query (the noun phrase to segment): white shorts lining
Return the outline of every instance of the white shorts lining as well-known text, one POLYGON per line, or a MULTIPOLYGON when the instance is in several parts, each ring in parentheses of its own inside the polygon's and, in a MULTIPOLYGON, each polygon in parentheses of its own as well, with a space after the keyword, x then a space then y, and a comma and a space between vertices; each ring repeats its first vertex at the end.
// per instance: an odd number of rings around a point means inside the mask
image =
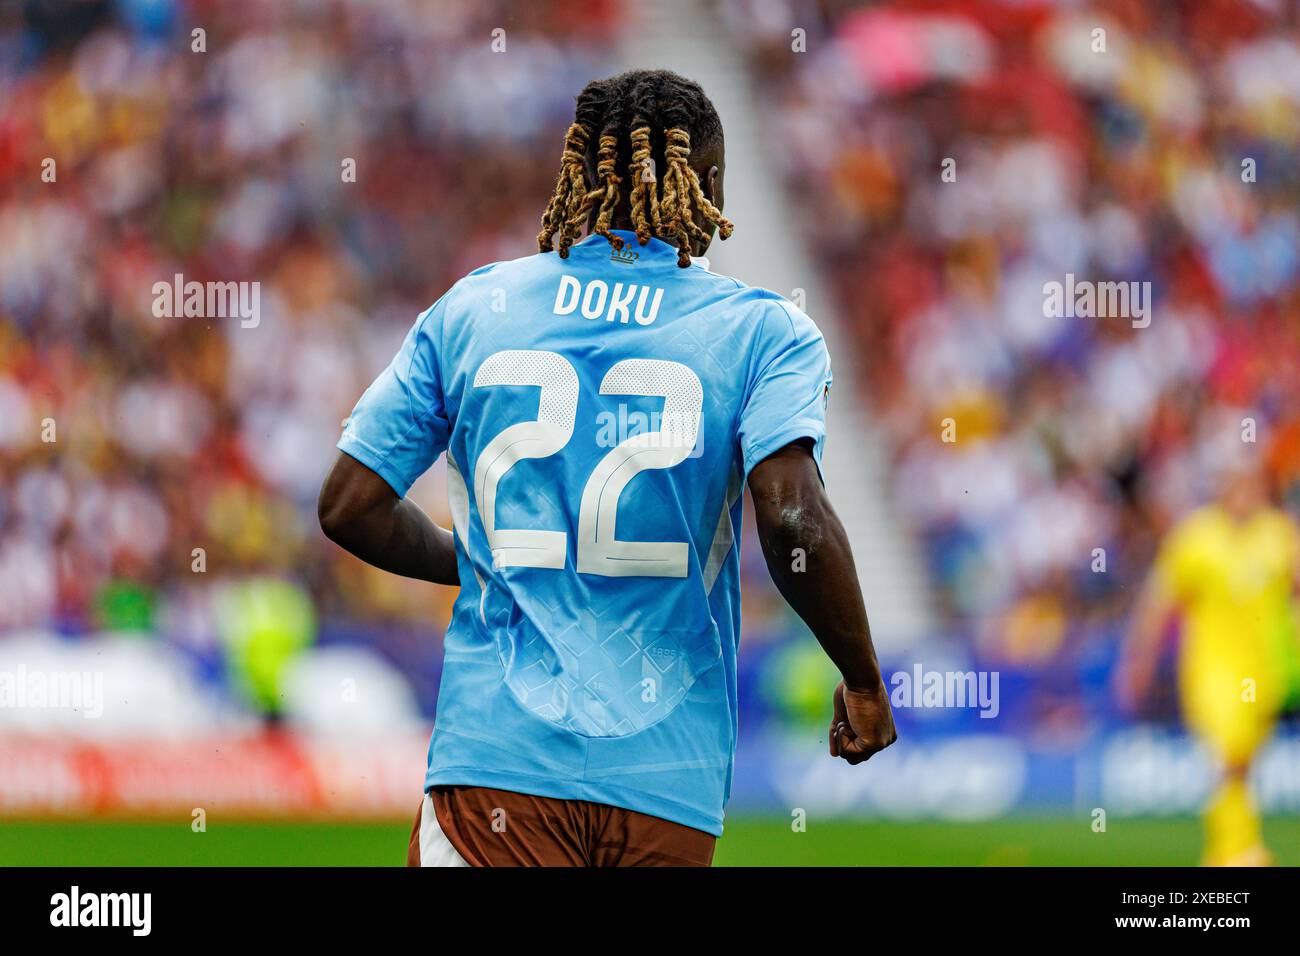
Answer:
POLYGON ((469 867, 470 865, 457 851, 440 827, 430 794, 426 791, 421 808, 421 817, 419 833, 420 867, 469 867))

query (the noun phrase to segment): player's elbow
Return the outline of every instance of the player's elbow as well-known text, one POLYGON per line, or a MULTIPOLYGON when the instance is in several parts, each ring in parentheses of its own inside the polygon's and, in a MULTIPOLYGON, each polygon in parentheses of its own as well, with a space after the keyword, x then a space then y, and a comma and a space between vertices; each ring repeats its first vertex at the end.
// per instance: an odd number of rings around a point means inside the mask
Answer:
POLYGON ((338 486, 327 479, 322 486, 317 503, 317 516, 320 528, 327 538, 337 543, 348 537, 352 521, 346 497, 338 486))
POLYGON ((759 536, 765 553, 770 559, 778 557, 788 561, 791 556, 810 556, 818 550, 826 534, 828 514, 823 501, 819 496, 795 493, 780 496, 759 510, 758 519, 759 536))
POLYGON ((331 540, 337 540, 341 525, 340 510, 336 501, 328 492, 328 486, 324 486, 321 490, 317 503, 317 516, 319 525, 325 536, 331 540))

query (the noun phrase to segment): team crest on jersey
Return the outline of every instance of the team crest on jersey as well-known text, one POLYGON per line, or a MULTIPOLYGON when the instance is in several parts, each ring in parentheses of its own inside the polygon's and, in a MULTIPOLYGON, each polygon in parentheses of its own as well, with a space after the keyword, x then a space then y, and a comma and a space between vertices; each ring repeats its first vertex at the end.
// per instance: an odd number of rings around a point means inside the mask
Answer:
POLYGON ((639 259, 639 253, 626 245, 623 249, 614 249, 610 257, 612 262, 630 265, 634 265, 639 259))

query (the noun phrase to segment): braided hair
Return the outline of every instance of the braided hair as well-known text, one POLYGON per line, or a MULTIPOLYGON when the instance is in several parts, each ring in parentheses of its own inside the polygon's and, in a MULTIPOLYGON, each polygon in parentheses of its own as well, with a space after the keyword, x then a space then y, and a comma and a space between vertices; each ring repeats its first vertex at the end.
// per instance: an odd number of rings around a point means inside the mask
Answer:
POLYGON ((538 239, 539 251, 550 252, 558 235, 556 250, 563 259, 594 212, 593 233, 604 236, 617 251, 624 241, 610 230, 620 200, 626 196, 638 244, 645 245, 653 235, 677 245, 679 266, 689 266, 692 241, 707 243, 715 226, 724 241, 735 228, 704 195, 699 177, 689 162, 692 149, 706 151, 722 139, 721 121, 699 84, 666 70, 637 70, 588 84, 578 96, 574 121, 567 131, 557 185, 544 213, 538 239), (711 227, 707 232, 697 223, 697 215, 711 227))

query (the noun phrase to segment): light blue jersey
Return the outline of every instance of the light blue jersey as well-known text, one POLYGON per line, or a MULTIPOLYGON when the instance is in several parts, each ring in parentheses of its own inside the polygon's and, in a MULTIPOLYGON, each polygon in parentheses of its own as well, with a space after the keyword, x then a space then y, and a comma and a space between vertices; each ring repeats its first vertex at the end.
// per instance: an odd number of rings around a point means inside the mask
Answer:
POLYGON ((475 785, 618 806, 720 834, 736 744, 736 659, 740 628, 738 545, 744 482, 755 463, 795 440, 810 439, 819 464, 831 369, 822 337, 810 319, 780 296, 710 272, 700 262, 680 269, 675 249, 656 238, 641 247, 631 232, 619 232, 627 247, 617 254, 603 237, 575 244, 567 261, 552 252, 483 267, 463 279, 419 318, 396 357, 359 400, 337 446, 384 478, 399 496, 445 451, 461 587, 448 631, 426 785, 475 785))

